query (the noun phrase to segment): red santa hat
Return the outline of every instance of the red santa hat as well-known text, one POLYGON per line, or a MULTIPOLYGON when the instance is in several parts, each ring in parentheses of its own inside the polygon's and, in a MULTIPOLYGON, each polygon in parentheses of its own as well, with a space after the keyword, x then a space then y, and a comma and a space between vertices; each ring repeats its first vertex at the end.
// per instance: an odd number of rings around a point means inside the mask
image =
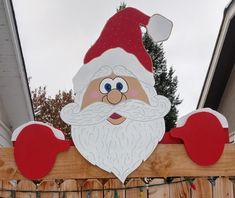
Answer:
POLYGON ((160 42, 168 39, 172 28, 172 22, 160 15, 156 14, 151 17, 134 8, 129 7, 118 12, 110 18, 103 29, 100 36, 93 46, 87 52, 84 59, 84 64, 75 76, 73 80, 75 92, 80 91, 82 87, 86 87, 92 79, 92 76, 103 66, 108 66, 112 68, 119 65, 123 66, 133 73, 134 76, 145 83, 153 85, 154 81, 152 71, 152 61, 149 55, 143 45, 142 38, 141 26, 146 27, 148 33, 155 42, 160 42))

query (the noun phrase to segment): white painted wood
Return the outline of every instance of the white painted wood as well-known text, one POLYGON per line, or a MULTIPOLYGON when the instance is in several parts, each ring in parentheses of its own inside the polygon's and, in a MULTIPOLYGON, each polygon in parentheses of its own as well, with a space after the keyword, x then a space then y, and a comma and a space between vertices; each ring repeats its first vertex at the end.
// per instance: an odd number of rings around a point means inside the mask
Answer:
MULTIPOLYGON (((134 99, 128 99, 115 105, 106 103, 100 100, 93 103, 81 110, 80 107, 82 101, 86 99, 79 92, 78 95, 81 99, 67 105, 61 110, 61 119, 72 126, 71 133, 74 144, 83 157, 93 164, 96 165, 106 171, 111 172, 117 176, 120 181, 124 182, 127 176, 137 168, 144 161, 148 158, 156 147, 158 143, 163 137, 165 130, 164 116, 169 112, 171 106, 170 102, 166 97, 158 95, 155 91, 153 86, 145 84, 145 91, 149 90, 150 94, 148 93, 150 104, 140 100, 134 99), (124 117, 125 121, 120 124, 112 124, 107 120, 114 112, 124 117)), ((81 77, 80 81, 77 77, 78 86, 82 84, 83 78, 86 84, 91 83, 93 78, 84 79, 88 72, 81 77)), ((106 53, 107 59, 111 57, 113 62, 116 59, 120 61, 123 57, 119 55, 113 56, 108 56, 106 53)), ((101 62, 98 65, 102 71, 108 67, 106 66, 100 67, 100 65, 107 65, 101 62)), ((122 71, 127 71, 131 72, 128 67, 121 66, 123 67, 122 71)), ((136 76, 136 80, 142 79, 141 74, 143 73, 139 73, 139 78, 136 76)), ((116 78, 108 80, 112 85, 116 78)), ((121 50, 121 48, 116 48, 112 51, 121 50)), ((116 74, 115 69, 116 67, 113 68, 115 74, 116 74)), ((78 73, 78 77, 82 74, 78 73)))
POLYGON ((24 124, 15 129, 12 135, 11 139, 12 141, 16 141, 16 140, 18 136, 24 128, 30 125, 35 125, 33 124, 45 126, 51 129, 55 136, 57 138, 61 140, 65 140, 65 138, 63 132, 59 130, 48 124, 41 122, 35 121, 31 121, 29 122, 24 124))
POLYGON ((111 72, 115 71, 115 68, 122 67, 127 67, 127 71, 129 71, 128 77, 129 76, 131 76, 136 78, 143 82, 143 83, 154 86, 154 80, 152 72, 147 71, 139 61, 134 55, 125 51, 124 49, 118 47, 116 48, 108 49, 108 50, 104 52, 101 56, 95 58, 89 62, 83 65, 76 74, 73 79, 74 90, 76 94, 85 88, 86 88, 91 80, 97 79, 100 76, 96 74, 102 69, 106 69, 106 70, 110 69, 111 72))
POLYGON ((220 113, 209 108, 203 108, 193 111, 190 113, 180 118, 179 119, 177 122, 177 127, 181 127, 184 126, 187 120, 191 115, 201 112, 206 112, 210 113, 216 117, 217 117, 217 118, 220 122, 222 127, 224 128, 228 128, 229 126, 228 127, 228 122, 226 118, 220 113))
POLYGON ((161 15, 157 14, 156 14, 152 16, 151 16, 149 20, 148 24, 146 28, 148 33, 155 42, 160 42, 164 41, 168 39, 171 33, 173 25, 173 22, 161 15))
MULTIPOLYGON (((128 175, 136 169, 144 161, 149 157, 165 133, 165 126, 164 117, 169 111, 171 106, 170 102, 166 97, 158 95, 154 88, 154 80, 152 71, 149 71, 140 61, 138 55, 135 50, 128 52, 126 48, 115 44, 112 48, 108 48, 99 56, 97 56, 82 66, 73 79, 75 98, 75 103, 71 103, 65 106, 61 111, 61 119, 72 126, 71 133, 74 144, 85 159, 106 171, 111 172, 117 176, 121 182, 124 182, 128 175), (85 89, 89 90, 89 85, 99 78, 100 82, 94 82, 101 86, 94 88, 94 92, 101 91, 99 92, 106 95, 111 90, 115 93, 119 92, 124 99, 114 103, 110 101, 106 103, 103 96, 97 99, 84 108, 81 107, 82 102, 92 96, 84 95, 85 89), (128 81, 121 78, 124 77, 131 77, 140 84, 143 88, 130 88, 131 89, 138 92, 137 97, 129 98, 125 96, 129 86, 131 87, 131 82, 128 86, 128 81), (122 122, 118 122, 114 123, 109 121, 115 114, 123 118, 122 122), (148 102, 141 98, 141 92, 148 98, 148 102), (119 81, 122 87, 120 91, 117 87, 116 81, 119 81), (105 85, 112 87, 109 91, 105 85), (109 79, 111 74, 116 75, 109 79)), ((160 15, 155 15, 151 17, 147 26, 147 30, 155 41, 162 41, 168 38, 171 32, 172 22, 160 15)), ((135 26, 129 26, 128 32, 134 35, 135 26)), ((113 29, 112 25, 107 23, 104 29, 113 29)), ((135 42, 140 42, 137 38, 135 42)), ((104 38, 103 42, 107 42, 104 38)))

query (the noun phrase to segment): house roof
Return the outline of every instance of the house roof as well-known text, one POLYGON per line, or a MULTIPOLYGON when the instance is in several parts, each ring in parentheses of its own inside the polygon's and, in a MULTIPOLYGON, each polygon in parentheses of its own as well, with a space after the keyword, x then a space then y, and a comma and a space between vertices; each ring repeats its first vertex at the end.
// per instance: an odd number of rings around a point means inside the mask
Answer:
POLYGON ((8 128, 12 130, 24 123, 34 119, 32 104, 29 88, 23 55, 16 23, 12 2, 8 0, 1 0, 0 3, 0 102, 1 112, 4 112, 4 118, 0 119, 8 128))
POLYGON ((235 53, 234 55, 235 49, 235 2, 234 0, 225 8, 223 19, 212 57, 210 64, 203 87, 198 103, 197 108, 209 107, 213 109, 217 110, 228 80, 231 72, 233 68, 235 61, 235 53))

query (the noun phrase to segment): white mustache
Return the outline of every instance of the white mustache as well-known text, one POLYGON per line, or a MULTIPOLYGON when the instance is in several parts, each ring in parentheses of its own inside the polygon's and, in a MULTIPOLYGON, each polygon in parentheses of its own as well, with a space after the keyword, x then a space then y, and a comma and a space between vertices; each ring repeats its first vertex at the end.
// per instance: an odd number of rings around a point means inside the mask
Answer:
POLYGON ((77 126, 91 125, 98 124, 106 120, 114 113, 116 113, 122 116, 131 120, 137 121, 141 121, 143 122, 161 118, 165 116, 169 109, 170 105, 166 100, 165 96, 158 96, 157 98, 159 102, 155 101, 155 106, 152 106, 144 102, 139 100, 131 99, 127 100, 116 105, 112 105, 105 103, 101 102, 97 102, 90 105, 80 111, 80 106, 75 103, 71 103, 67 105, 62 109, 61 113, 61 117, 66 123, 77 126))

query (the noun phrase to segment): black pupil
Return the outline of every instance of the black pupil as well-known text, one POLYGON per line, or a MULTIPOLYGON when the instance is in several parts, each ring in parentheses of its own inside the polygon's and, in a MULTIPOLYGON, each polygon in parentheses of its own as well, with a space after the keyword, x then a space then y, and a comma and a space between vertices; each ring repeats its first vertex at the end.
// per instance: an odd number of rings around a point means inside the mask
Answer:
POLYGON ((106 83, 104 87, 106 91, 110 92, 111 90, 111 85, 108 83, 106 83))
POLYGON ((120 91, 123 89, 123 84, 120 82, 119 81, 116 85, 116 89, 120 91))

